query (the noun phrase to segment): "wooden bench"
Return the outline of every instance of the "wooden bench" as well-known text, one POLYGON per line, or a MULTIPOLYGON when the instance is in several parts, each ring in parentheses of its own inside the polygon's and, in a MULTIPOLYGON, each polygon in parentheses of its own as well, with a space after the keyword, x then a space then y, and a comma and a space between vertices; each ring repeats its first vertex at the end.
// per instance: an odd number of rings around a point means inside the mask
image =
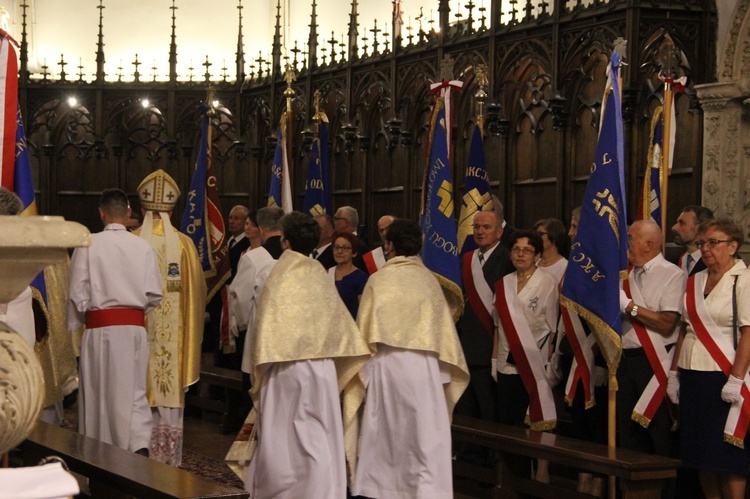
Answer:
POLYGON ((65 461, 70 471, 87 478, 91 497, 106 497, 110 499, 129 497, 154 499, 181 498, 246 498, 250 495, 245 491, 229 486, 208 481, 188 471, 159 462, 56 426, 41 422, 19 447, 22 453, 24 465, 35 465, 42 459, 51 455, 59 456, 65 461))
POLYGON ((538 432, 518 427, 490 422, 462 416, 453 416, 452 433, 454 442, 467 442, 496 450, 499 455, 499 463, 496 471, 460 461, 454 461, 454 476, 491 484, 493 489, 485 489, 485 497, 504 498, 518 498, 521 494, 537 497, 560 499, 591 497, 569 488, 538 482, 514 472, 519 457, 543 459, 550 461, 550 469, 555 464, 590 473, 597 473, 617 477, 623 499, 659 499, 664 481, 675 478, 681 462, 675 459, 623 449, 614 449, 611 453, 607 446, 544 432, 538 432))
MULTIPOLYGON (((213 399, 207 396, 202 396, 200 386, 197 394, 190 393, 186 394, 186 405, 219 413, 222 417, 222 427, 226 433, 237 429, 230 426, 240 426, 246 414, 240 414, 241 408, 241 395, 243 383, 241 371, 213 366, 206 366, 200 371, 199 385, 218 386, 227 389, 226 395, 223 400, 213 399)), ((207 389, 203 395, 207 395, 207 389)))

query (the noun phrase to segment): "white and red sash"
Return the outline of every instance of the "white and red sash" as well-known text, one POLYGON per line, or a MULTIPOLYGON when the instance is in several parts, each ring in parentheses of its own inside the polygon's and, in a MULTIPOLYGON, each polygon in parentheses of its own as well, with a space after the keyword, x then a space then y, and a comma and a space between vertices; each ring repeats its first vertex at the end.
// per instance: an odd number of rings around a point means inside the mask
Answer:
MULTIPOLYGON (((735 349, 723 334, 708 313, 703 295, 707 273, 701 272, 688 278, 685 300, 686 311, 696 335, 726 376, 730 375, 735 356, 735 349)), ((741 392, 742 400, 732 404, 730 408, 724 430, 724 441, 744 449, 744 441, 750 420, 750 391, 748 387, 750 376, 746 372, 741 392)))
POLYGON ((335 282, 335 274, 336 266, 329 268, 327 272, 329 277, 331 278, 331 280, 335 282))
POLYGON ((593 348, 596 344, 594 334, 587 336, 584 329, 579 316, 560 304, 560 311, 565 333, 574 355, 569 375, 565 387, 565 401, 570 407, 574 399, 579 381, 581 381, 584 391, 584 402, 587 409, 595 406, 594 387, 594 378, 591 371, 594 367, 595 357, 593 348))
POLYGON ((493 291, 487 282, 484 276, 481 265, 478 260, 478 255, 474 254, 480 250, 475 250, 464 255, 462 266, 462 274, 464 286, 467 298, 472 309, 480 321, 488 335, 494 340, 495 329, 492 314, 493 304, 492 300, 493 296, 493 291))
POLYGON ((679 257, 677 262, 677 266, 682 269, 685 270, 687 252, 683 252, 679 257))
MULTIPOLYGON (((660 334, 647 328, 642 324, 631 321, 631 325, 642 347, 654 374, 647 385, 632 412, 631 419, 647 428, 666 396, 667 380, 667 374, 671 365, 674 351, 668 352, 660 334)), ((645 302, 637 286, 631 286, 630 279, 623 281, 623 288, 627 296, 637 303, 645 302)), ((675 418, 674 411, 670 410, 670 415, 674 422, 675 418)))
POLYGON ((378 271, 386 262, 384 252, 382 246, 381 246, 363 255, 363 259, 369 274, 371 275, 378 271))
POLYGON ((528 394, 530 402, 528 414, 531 430, 546 430, 553 429, 556 425, 556 410, 551 388, 546 377, 544 367, 544 360, 528 323, 516 297, 517 275, 513 273, 506 276, 497 283, 495 287, 496 294, 495 303, 500 321, 521 379, 528 394))

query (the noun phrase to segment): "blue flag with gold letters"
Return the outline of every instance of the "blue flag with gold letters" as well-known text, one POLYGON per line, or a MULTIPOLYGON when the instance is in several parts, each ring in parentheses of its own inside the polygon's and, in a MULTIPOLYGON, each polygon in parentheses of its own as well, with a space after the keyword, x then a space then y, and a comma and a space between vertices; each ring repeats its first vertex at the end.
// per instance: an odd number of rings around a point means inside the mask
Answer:
POLYGON ((469 161, 466 169, 461 208, 459 217, 457 238, 461 256, 478 248, 473 237, 473 221, 476 214, 482 211, 493 211, 493 203, 483 144, 482 127, 476 123, 471 141, 469 155, 469 161))
POLYGON ((282 183, 283 161, 283 146, 284 136, 281 127, 279 127, 271 177, 267 206, 271 206, 282 207, 282 183))
POLYGON ((328 161, 327 154, 328 126, 328 122, 321 122, 319 125, 318 137, 315 138, 312 145, 308 165, 308 171, 305 189, 305 195, 303 212, 315 216, 331 212, 327 202, 327 192, 329 188, 326 182, 326 175, 328 161), (322 144, 326 145, 325 150, 322 144))
POLYGON ((453 184, 447 149, 445 112, 442 97, 436 101, 431 124, 431 133, 425 202, 425 211, 421 223, 424 236, 423 262, 438 278, 454 314, 463 308, 463 297, 461 289, 461 276, 458 252, 456 222, 454 216, 453 184))
POLYGON ((627 277, 627 218, 624 176, 624 147, 620 92, 616 75, 620 56, 615 52, 612 56, 608 70, 608 80, 602 104, 602 116, 596 153, 584 197, 577 235, 571 250, 561 294, 561 304, 576 312, 590 324, 609 367, 611 377, 616 371, 621 354, 621 317, 619 303, 620 280, 627 277))

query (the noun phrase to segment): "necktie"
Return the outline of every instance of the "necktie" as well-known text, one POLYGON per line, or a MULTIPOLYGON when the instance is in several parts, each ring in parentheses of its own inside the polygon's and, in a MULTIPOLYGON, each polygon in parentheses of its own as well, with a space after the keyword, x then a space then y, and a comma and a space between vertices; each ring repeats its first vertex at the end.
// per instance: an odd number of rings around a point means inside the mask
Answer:
POLYGON ((319 254, 317 250, 318 249, 313 249, 312 253, 312 257, 313 259, 317 259, 319 254))
POLYGON ((481 253, 480 252, 478 259, 479 257, 480 266, 483 266, 484 262, 484 255, 481 253))
POLYGON ((229 246, 229 250, 230 249, 235 245, 236 241, 234 237, 232 237, 231 239, 230 237, 228 248, 229 246))
POLYGON ((686 270, 689 275, 691 271, 695 261, 691 254, 688 254, 686 260, 686 270))
POLYGON ((645 272, 644 268, 642 267, 636 267, 633 272, 634 272, 634 280, 636 285, 637 285, 640 291, 641 288, 641 283, 642 277, 645 272))

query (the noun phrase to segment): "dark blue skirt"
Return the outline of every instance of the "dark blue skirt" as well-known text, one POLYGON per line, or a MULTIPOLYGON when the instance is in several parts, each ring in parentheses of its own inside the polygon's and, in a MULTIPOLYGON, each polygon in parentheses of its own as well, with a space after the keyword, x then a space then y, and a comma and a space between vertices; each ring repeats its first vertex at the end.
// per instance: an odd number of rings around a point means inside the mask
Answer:
POLYGON ((684 467, 697 470, 742 475, 747 475, 750 459, 750 442, 746 441, 744 450, 724 441, 724 429, 730 405, 721 399, 721 391, 728 378, 722 372, 680 370, 680 454, 684 467))

